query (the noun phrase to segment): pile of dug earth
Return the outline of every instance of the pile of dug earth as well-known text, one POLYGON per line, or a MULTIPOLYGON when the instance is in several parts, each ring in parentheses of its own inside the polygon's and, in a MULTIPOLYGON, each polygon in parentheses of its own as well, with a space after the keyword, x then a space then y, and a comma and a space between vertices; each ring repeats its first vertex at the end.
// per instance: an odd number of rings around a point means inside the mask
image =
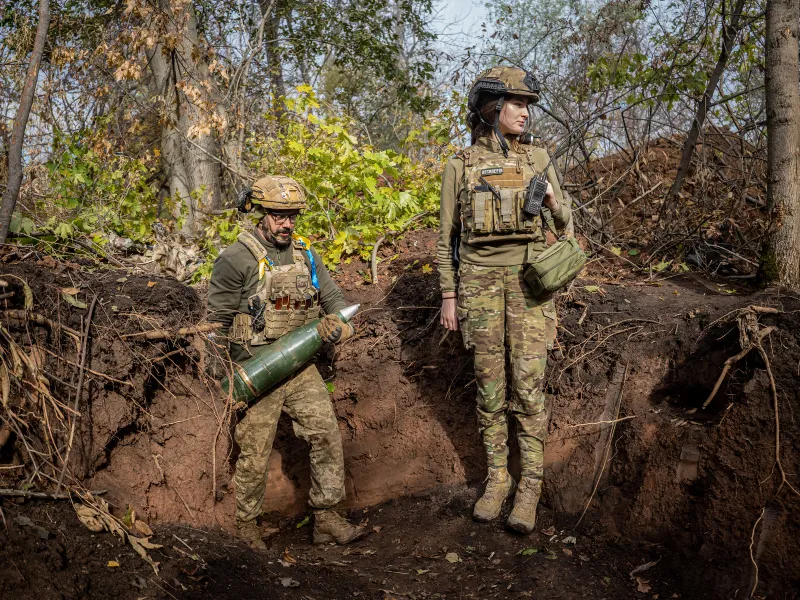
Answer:
MULTIPOLYGON (((583 598, 791 598, 800 585, 798 465, 800 378, 800 299, 770 291, 754 293, 685 276, 594 278, 590 272, 559 298, 558 340, 548 366, 549 425, 544 496, 535 533, 523 538, 504 530, 502 523, 477 524, 469 516, 486 472, 476 426, 472 363, 457 334, 446 335, 438 323, 439 292, 434 260, 435 231, 419 231, 386 249, 378 286, 368 283, 365 264, 346 265, 335 275, 349 301, 362 303, 355 338, 319 357, 320 370, 329 383, 345 446, 349 518, 369 522, 371 535, 349 547, 311 546, 305 504, 309 483, 307 448, 293 436, 289 422, 281 422, 271 461, 263 530, 274 530, 267 553, 253 553, 231 535, 233 520, 232 468, 237 451, 230 438, 233 418, 221 392, 202 376, 202 335, 177 331, 204 323, 204 292, 167 279, 107 271, 88 272, 79 265, 6 256, 4 291, 15 292, 0 305, 1 324, 24 352, 41 357, 53 396, 70 399, 80 355, 51 325, 82 331, 90 299, 97 297, 72 467, 86 488, 101 491, 116 517, 135 514, 153 530, 152 566, 111 533, 92 533, 81 524, 70 502, 6 497, 0 506, 5 520, 0 547, 0 591, 9 598, 583 598), (21 279, 28 285, 34 306, 26 308, 21 279)), ((31 454, 13 433, 0 449, 2 488, 30 490, 31 454)))

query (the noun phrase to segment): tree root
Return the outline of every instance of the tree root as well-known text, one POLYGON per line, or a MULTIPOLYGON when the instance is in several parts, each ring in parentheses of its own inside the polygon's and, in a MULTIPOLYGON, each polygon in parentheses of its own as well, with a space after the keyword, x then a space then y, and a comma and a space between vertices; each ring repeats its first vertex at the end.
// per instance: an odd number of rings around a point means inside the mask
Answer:
POLYGON ((754 524, 751 534, 751 541, 749 549, 751 561, 754 567, 754 582, 749 597, 753 599, 758 583, 758 565, 753 554, 753 547, 755 543, 755 532, 758 525, 764 515, 766 509, 766 505, 762 510, 758 518, 754 524))
POLYGON ((706 408, 714 398, 718 391, 723 381, 733 365, 749 353, 754 348, 760 347, 762 340, 777 328, 770 326, 762 329, 758 333, 758 337, 749 345, 735 355, 726 360, 724 364, 723 369, 711 393, 702 406, 702 410, 706 408))
POLYGON ((124 339, 131 338, 140 338, 148 340, 168 339, 201 333, 214 331, 223 325, 220 323, 208 323, 194 326, 181 328, 173 331, 165 330, 151 330, 123 335, 120 337, 124 339))
POLYGON ((767 353, 759 343, 756 347, 760 353, 765 363, 768 376, 769 376, 771 390, 773 398, 774 415, 775 423, 775 463, 778 467, 779 472, 781 476, 781 482, 776 492, 776 496, 785 485, 796 494, 800 494, 788 481, 781 462, 780 451, 780 425, 778 396, 776 386, 767 353))
MULTIPOLYGON (((0 497, 16 497, 34 499, 56 500, 69 499, 75 496, 79 496, 79 493, 75 491, 69 491, 62 493, 39 492, 9 488, 0 488, 0 497)), ((90 492, 95 495, 101 495, 105 493, 105 490, 99 490, 90 492)))
POLYGON ((87 313, 85 331, 82 340, 78 382, 72 409, 75 414, 72 418, 67 447, 62 469, 57 482, 56 496, 60 490, 68 467, 68 463, 73 444, 75 428, 77 419, 77 409, 82 396, 83 386, 85 375, 87 352, 90 340, 92 319, 98 298, 97 294, 93 297, 87 313))
POLYGON ((77 331, 67 326, 53 321, 41 315, 24 310, 16 309, 8 309, 3 311, 9 320, 25 323, 26 322, 32 322, 49 327, 52 329, 59 329, 70 336, 77 342, 80 338, 81 334, 77 331))

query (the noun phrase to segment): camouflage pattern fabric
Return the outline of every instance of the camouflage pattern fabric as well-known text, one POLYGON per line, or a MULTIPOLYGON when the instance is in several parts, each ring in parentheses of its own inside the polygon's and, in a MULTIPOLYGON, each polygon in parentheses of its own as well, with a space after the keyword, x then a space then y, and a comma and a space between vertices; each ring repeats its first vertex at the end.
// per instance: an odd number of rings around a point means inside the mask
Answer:
POLYGON ((481 266, 461 263, 458 297, 458 319, 466 348, 474 350, 474 361, 477 386, 477 405, 478 421, 489 467, 506 468, 508 460, 508 413, 516 419, 523 477, 542 479, 543 455, 546 427, 545 397, 542 390, 547 353, 548 327, 554 332, 555 324, 548 326, 546 313, 552 306, 550 302, 535 299, 522 277, 523 266, 481 266), (506 391, 506 344, 510 350, 511 386, 510 403, 506 391))
POLYGON ((310 364, 292 378, 251 405, 235 429, 235 439, 241 450, 235 467, 236 505, 236 520, 241 523, 256 519, 261 512, 267 480, 269 459, 281 411, 292 417, 294 433, 310 445, 311 486, 309 503, 311 507, 321 509, 333 507, 345 498, 344 461, 341 437, 333 407, 327 388, 315 366, 310 364))

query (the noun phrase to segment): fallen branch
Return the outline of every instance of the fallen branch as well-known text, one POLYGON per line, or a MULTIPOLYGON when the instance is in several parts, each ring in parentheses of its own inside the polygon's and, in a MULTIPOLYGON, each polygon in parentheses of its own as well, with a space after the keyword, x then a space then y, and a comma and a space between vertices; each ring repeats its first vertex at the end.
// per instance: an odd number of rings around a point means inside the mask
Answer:
POLYGON ((168 339, 213 331, 222 326, 222 323, 207 323, 205 324, 182 328, 173 331, 165 330, 152 330, 122 335, 121 338, 141 338, 149 340, 164 339, 168 339))
POLYGON ((716 395, 722 383, 733 364, 737 362, 745 356, 754 348, 760 347, 761 341, 776 328, 772 326, 761 329, 758 333, 756 339, 749 345, 735 355, 726 360, 724 364, 723 369, 711 393, 702 406, 702 410, 707 407, 716 395))

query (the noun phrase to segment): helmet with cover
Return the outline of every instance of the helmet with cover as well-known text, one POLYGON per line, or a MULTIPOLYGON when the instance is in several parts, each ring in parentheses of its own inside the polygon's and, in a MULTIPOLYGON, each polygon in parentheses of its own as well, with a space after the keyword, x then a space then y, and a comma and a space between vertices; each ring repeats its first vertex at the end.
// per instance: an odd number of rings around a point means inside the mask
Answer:
POLYGON ((257 180, 249 190, 245 190, 240 196, 238 207, 241 212, 247 212, 258 218, 263 218, 270 211, 298 211, 306 208, 306 197, 303 188, 292 178, 284 176, 266 176, 257 180))
POLYGON ((472 130, 481 122, 493 128, 497 136, 504 154, 508 156, 508 146, 499 126, 499 117, 507 96, 521 96, 528 99, 528 109, 530 117, 531 106, 540 100, 540 87, 538 82, 532 74, 518 67, 499 66, 491 68, 481 73, 476 79, 471 87, 468 98, 468 122, 472 130), (480 112, 489 100, 495 102, 493 123, 487 122, 480 112))

